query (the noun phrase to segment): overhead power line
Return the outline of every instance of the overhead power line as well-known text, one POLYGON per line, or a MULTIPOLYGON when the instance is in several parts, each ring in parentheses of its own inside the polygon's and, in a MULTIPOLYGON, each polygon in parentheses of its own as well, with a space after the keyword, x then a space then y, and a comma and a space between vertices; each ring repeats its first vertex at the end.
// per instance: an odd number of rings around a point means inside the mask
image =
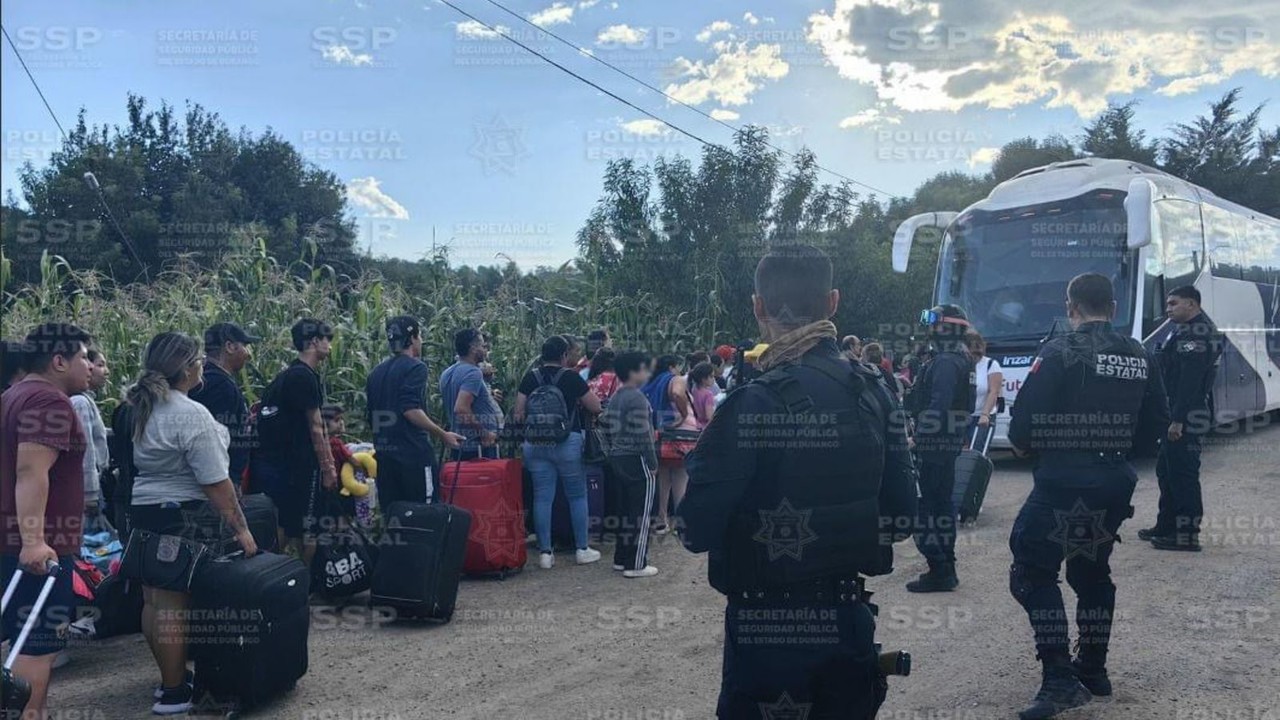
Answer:
MULTIPOLYGON (((102 191, 95 175, 91 172, 86 172, 83 177, 86 184, 95 194, 99 202, 119 235, 134 261, 138 264, 145 278, 149 279, 148 269, 128 236, 118 222, 102 191)), ((41 100, 48 113, 61 133, 64 143, 69 143, 69 137, 56 114, 6 29, 0 24, 0 30, 41 100)))
POLYGON ((649 111, 644 109, 555 61, 505 32, 485 22, 454 4, 448 0, 440 0, 441 2, 495 34, 501 36, 563 72, 637 111, 702 144, 713 147, 722 147, 714 143, 706 140, 693 133, 682 128, 649 111))
MULTIPOLYGON (((592 53, 554 32, 540 26, 496 0, 485 1, 533 28, 551 37, 582 55, 637 83, 643 87, 657 94, 735 132, 741 132, 742 128, 710 114, 698 107, 675 97, 660 88, 592 53)), ((815 163, 814 167, 833 176, 888 197, 894 197, 894 194, 875 187, 839 172, 815 163)), ((767 146, 789 157, 797 157, 798 155, 772 143, 766 142, 767 146)))

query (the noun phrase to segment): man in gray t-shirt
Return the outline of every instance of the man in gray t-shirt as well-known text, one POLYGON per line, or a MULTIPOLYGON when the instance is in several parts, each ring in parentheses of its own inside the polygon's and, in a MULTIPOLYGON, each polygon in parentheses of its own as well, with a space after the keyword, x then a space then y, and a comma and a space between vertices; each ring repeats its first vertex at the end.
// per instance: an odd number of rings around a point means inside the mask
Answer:
POLYGON ((479 330, 468 328, 455 334, 455 351, 459 359, 441 374, 439 385, 449 429, 464 436, 467 440, 453 453, 455 460, 480 456, 497 458, 497 434, 502 422, 503 414, 485 381, 479 364, 488 358, 488 338, 479 330))

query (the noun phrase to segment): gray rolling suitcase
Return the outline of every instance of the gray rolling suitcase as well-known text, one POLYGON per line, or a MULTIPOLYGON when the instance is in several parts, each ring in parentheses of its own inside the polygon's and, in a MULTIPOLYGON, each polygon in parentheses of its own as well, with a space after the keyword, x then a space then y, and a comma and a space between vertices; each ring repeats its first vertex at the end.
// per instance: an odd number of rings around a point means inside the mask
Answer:
POLYGON ((975 425, 970 447, 962 450, 955 462, 955 481, 952 499, 961 523, 970 523, 976 521, 986 494, 993 469, 993 463, 986 455, 995 427, 993 422, 984 433, 980 426, 975 425), (980 435, 985 436, 981 450, 976 449, 980 435))

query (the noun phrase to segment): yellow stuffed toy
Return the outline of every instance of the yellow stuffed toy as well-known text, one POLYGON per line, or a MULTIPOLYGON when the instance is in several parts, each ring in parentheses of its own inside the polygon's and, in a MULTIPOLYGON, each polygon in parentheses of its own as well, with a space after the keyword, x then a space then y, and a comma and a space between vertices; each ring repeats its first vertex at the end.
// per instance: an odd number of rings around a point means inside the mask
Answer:
POLYGON ((356 452, 352 455, 356 465, 350 462, 344 463, 341 472, 341 489, 340 494, 344 496, 363 497, 368 494, 371 486, 356 477, 357 470, 361 471, 367 479, 376 480, 377 474, 377 462, 372 452, 356 452))

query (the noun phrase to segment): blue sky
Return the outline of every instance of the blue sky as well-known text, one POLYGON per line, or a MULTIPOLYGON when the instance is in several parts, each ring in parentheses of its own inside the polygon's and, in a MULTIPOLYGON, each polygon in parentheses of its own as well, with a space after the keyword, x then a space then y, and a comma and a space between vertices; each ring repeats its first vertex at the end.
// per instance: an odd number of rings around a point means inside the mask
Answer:
MULTIPOLYGON (((3 5, 3 21, 65 126, 83 105, 94 122, 122 123, 127 92, 181 106, 189 99, 219 113, 232 128, 274 129, 347 184, 363 244, 379 254, 418 258, 435 242, 449 245, 454 263, 494 263, 499 252, 526 266, 560 263, 574 256, 574 236, 598 196, 606 160, 622 156, 648 162, 660 154, 698 155, 700 146, 493 36, 436 0, 392 3, 372 0, 187 3, 62 2, 15 0, 3 5)), ((522 0, 506 6, 698 108, 734 124, 756 123, 773 129, 775 144, 791 152, 808 145, 823 165, 888 192, 904 195, 940 170, 985 170, 995 147, 1020 136, 1073 135, 1108 101, 1140 100, 1139 123, 1153 135, 1193 116, 1231 87, 1242 86, 1246 108, 1273 99, 1280 84, 1280 3, 1243 0, 1222 11, 1198 1, 1045 0, 1031 7, 1015 0, 940 4, 911 0, 790 0, 786 3, 658 0, 522 0)), ((636 85, 482 0, 454 0, 461 8, 511 33, 610 90, 712 142, 728 142, 731 130, 636 85)), ((41 161, 58 143, 57 131, 6 45, 0 67, 3 147, 0 183, 13 189, 22 159, 41 161)), ((1264 126, 1280 124, 1280 109, 1272 102, 1263 113, 1264 126)))

